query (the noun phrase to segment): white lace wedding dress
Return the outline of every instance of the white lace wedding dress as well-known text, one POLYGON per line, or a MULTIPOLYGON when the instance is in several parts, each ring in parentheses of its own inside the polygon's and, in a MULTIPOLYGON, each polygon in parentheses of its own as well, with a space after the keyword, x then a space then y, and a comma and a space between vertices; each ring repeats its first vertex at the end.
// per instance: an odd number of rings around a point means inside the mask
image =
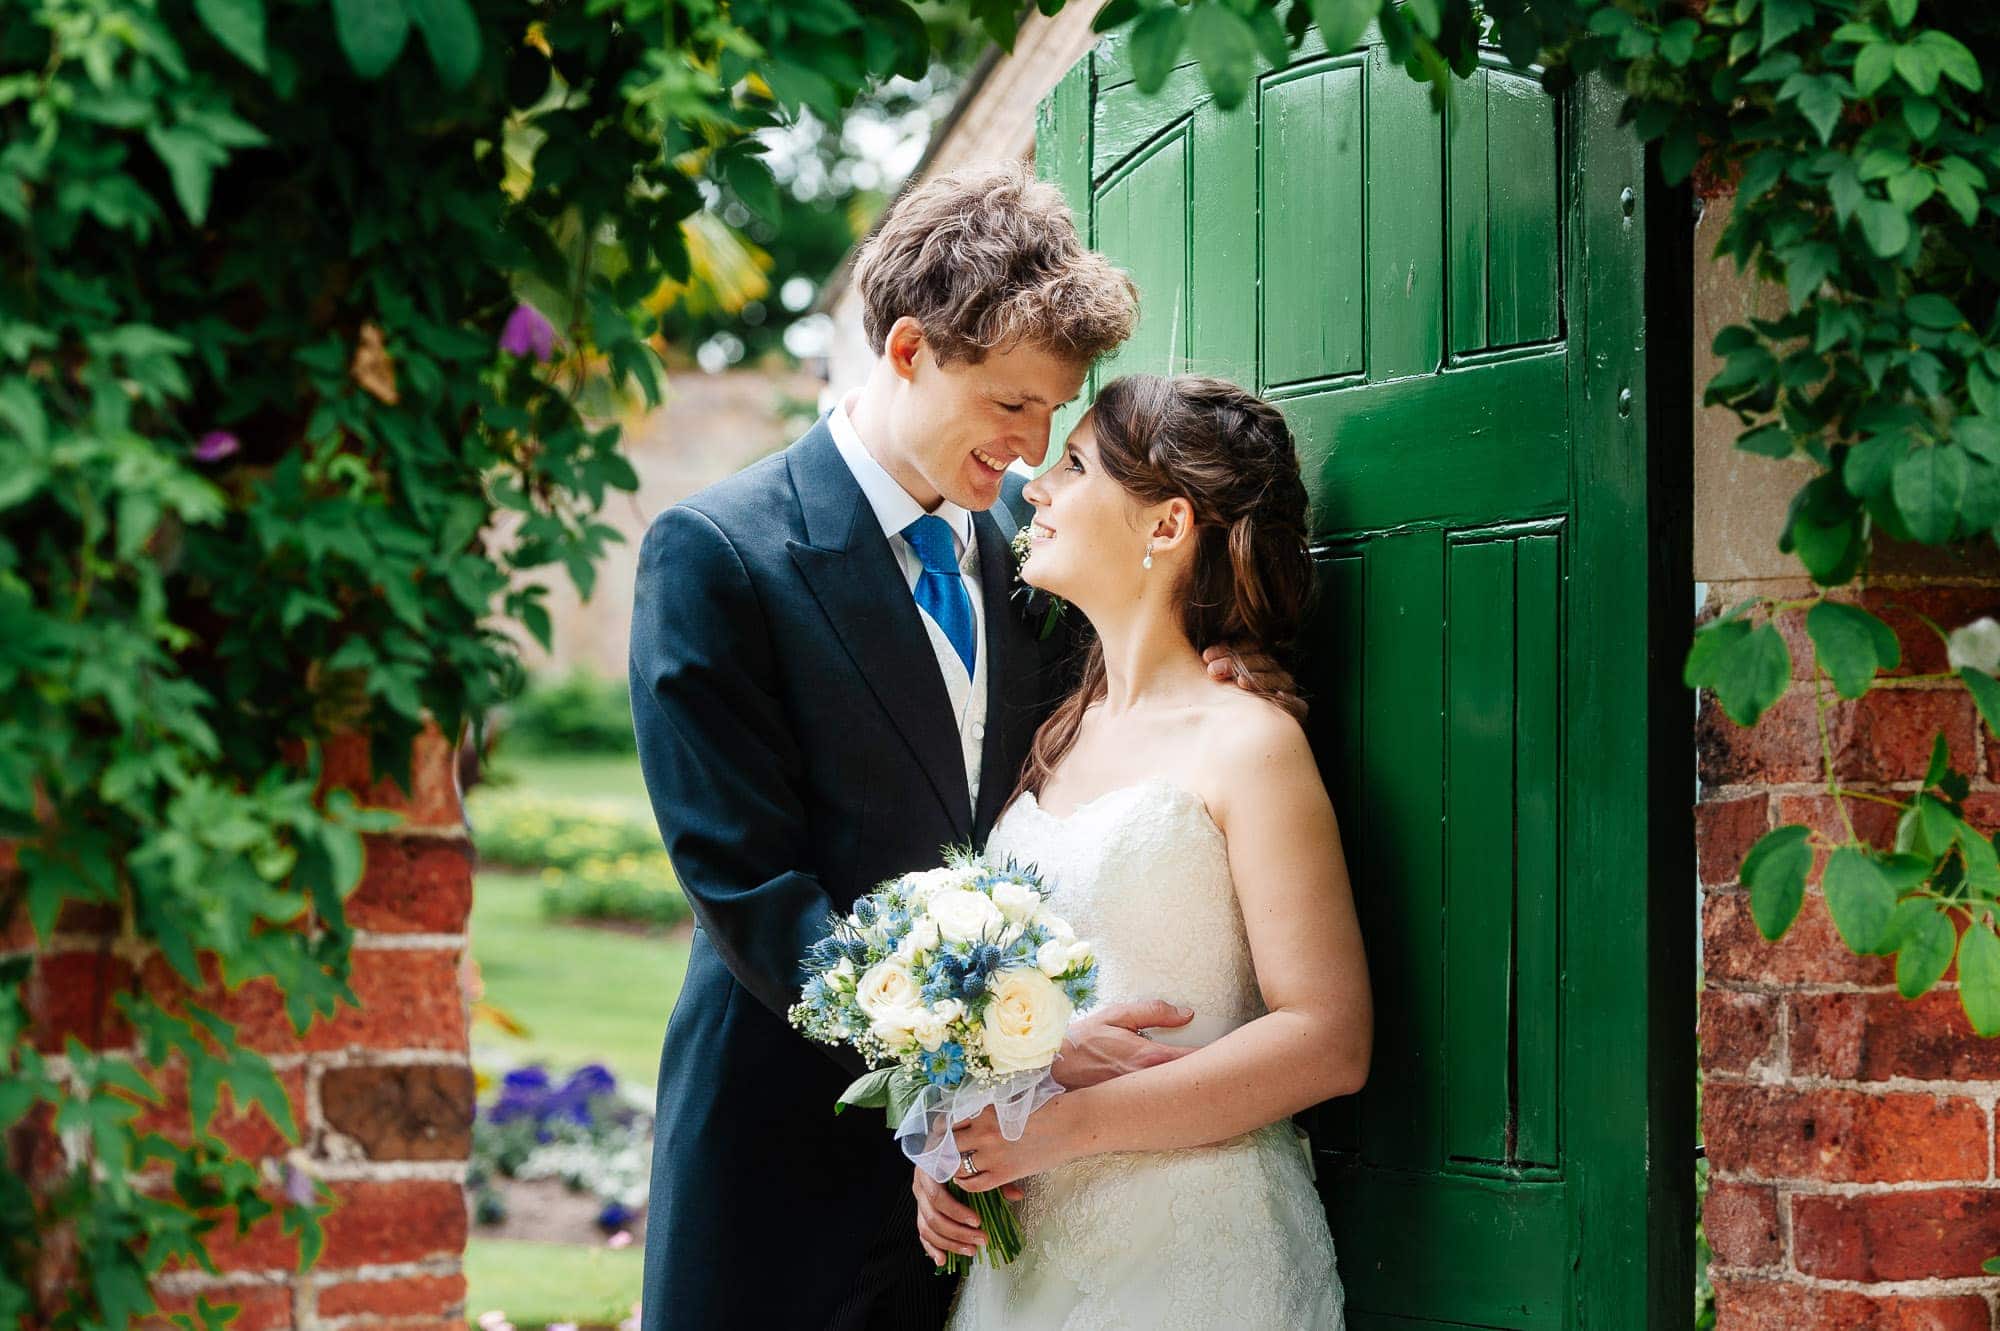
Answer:
MULTIPOLYGON (((1331 1239, 1305 1151, 1289 1119, 1217 1144, 1157 1153, 1118 1153, 1089 1157, 1023 1181, 1025 1199, 1017 1205, 1026 1243, 1016 1261, 996 1269, 979 1262, 960 1284, 948 1331, 1342 1331, 1344 1298, 1331 1239)), ((1264 1013, 1221 834, 1198 795, 1170 782, 1155 779, 1109 792, 1062 817, 1046 813, 1031 792, 1010 805, 990 835, 988 853, 1036 865, 1053 887, 1052 907, 1098 949, 1101 1003, 1160 997, 1191 1006, 1198 1015, 1183 1032, 1156 1033, 1178 1043, 1205 1043, 1264 1013)))

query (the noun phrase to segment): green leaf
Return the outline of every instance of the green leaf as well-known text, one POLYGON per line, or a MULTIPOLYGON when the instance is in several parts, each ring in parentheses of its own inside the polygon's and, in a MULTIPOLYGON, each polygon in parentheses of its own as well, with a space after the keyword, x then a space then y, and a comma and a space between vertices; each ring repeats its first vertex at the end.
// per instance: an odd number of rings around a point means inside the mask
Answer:
POLYGON ((1967 686, 1988 729, 1996 738, 2000 738, 2000 681, 1985 672, 1970 666, 1960 667, 1959 674, 1961 679, 1967 686))
POLYGON ((1846 845, 1833 852, 1824 872, 1823 889, 1835 926, 1852 951, 1864 955, 1878 953, 1889 936, 1889 924, 1896 905, 1895 895, 1866 851, 1846 845))
POLYGON ((1878 669, 1892 668, 1900 662, 1900 650, 1894 632, 1875 615, 1854 605, 1822 600, 1806 615, 1806 627, 1821 663, 1833 678, 1840 696, 1854 700, 1867 692, 1878 669))
POLYGON ((195 0, 195 11, 201 21, 225 48, 259 73, 268 73, 266 49, 266 14, 263 0, 195 0))
POLYGON ((1255 38, 1245 20, 1233 10, 1211 0, 1211 3, 1197 5, 1188 12, 1187 44, 1201 62, 1204 79, 1220 109, 1229 110, 1242 103, 1255 72, 1257 54, 1255 38))
POLYGON ((1940 731, 1934 738, 1933 746, 1923 783, 1925 789, 1933 787, 1945 776, 1949 768, 1949 746, 1945 735, 1940 731))
POLYGON ((1934 293, 1924 293, 1910 297, 1905 306, 1905 312, 1913 322, 1922 327, 1943 330, 1955 328, 1965 320, 1950 298, 1934 293))
POLYGON ((1981 1270, 1989 1274, 2000 1275, 2000 1254, 1986 1259, 1982 1262, 1981 1270))
POLYGON ((1894 47, 1883 43, 1863 47, 1855 59, 1854 78, 1857 93, 1864 98, 1874 95, 1887 82, 1894 70, 1894 47))
POLYGON ((1761 838, 1747 854, 1740 871, 1740 879, 1750 890, 1753 916, 1763 936, 1772 942, 1782 937, 1793 922, 1802 903, 1805 877, 1813 860, 1808 827, 1793 824, 1776 828, 1761 838))
POLYGON ((401 53, 409 33, 410 17, 402 0, 332 0, 337 37, 352 70, 363 79, 378 78, 387 71, 401 53))
POLYGON ((1930 990, 1948 969, 1958 940, 1951 920, 1944 911, 1923 898, 1913 898, 1897 904, 1894 930, 1899 940, 1895 968, 1898 991, 1905 999, 1913 999, 1930 990))
POLYGON ((1934 445, 1918 449, 1898 461, 1892 474, 1891 491, 1897 509, 1918 541, 1937 545, 1950 537, 1967 481, 1964 453, 1950 445, 1934 445))
POLYGON ((468 0, 405 0, 409 16, 421 34, 443 84, 448 90, 463 87, 478 70, 481 52, 480 30, 468 0))
POLYGON ((1791 660, 1788 648, 1775 626, 1767 622, 1748 634, 1721 658, 1713 686, 1715 693, 1732 719, 1739 725, 1752 725, 1784 692, 1790 681, 1791 660))
POLYGON ((1759 47, 1760 54, 1808 25, 1814 16, 1813 0, 1764 0, 1762 35, 1759 47))
POLYGON ((227 160, 227 154, 209 137, 184 128, 163 129, 156 126, 148 129, 147 140, 168 170, 175 194, 189 220, 200 226, 205 220, 213 169, 227 160))
POLYGON ((836 1103, 834 1112, 838 1113, 848 1107, 886 1107, 889 1103, 890 1081, 895 1071, 892 1067, 872 1071, 852 1083, 841 1095, 836 1103))
POLYGON ((1310 0, 1311 11, 1329 52, 1344 53, 1358 43, 1367 26, 1376 16, 1383 0, 1310 0))
POLYGON ((1983 1037, 2000 1034, 2000 936, 1996 936, 1991 926, 1975 915, 1960 940, 1958 950, 1958 972, 1962 1003, 1975 1032, 1983 1037))
POLYGON ((1857 210, 1857 218, 1870 247, 1878 257, 1891 258, 1900 255, 1908 244, 1911 236, 1909 219, 1903 210, 1888 201, 1871 199, 1860 204, 1857 210))
POLYGON ((1827 76, 1807 81, 1797 98, 1799 108, 1818 134, 1822 144, 1827 144, 1845 106, 1841 90, 1841 81, 1834 77, 1827 76))
POLYGON ((1904 81, 1917 92, 1928 95, 1936 90, 1939 73, 1939 62, 1925 47, 1915 44, 1907 44, 1895 48, 1893 55, 1894 68, 1904 81))
POLYGON ((1134 27, 1131 39, 1131 56, 1136 85, 1141 93, 1151 94, 1158 91, 1176 63, 1186 35, 1186 12, 1177 6, 1149 11, 1134 27))
POLYGON ((1892 19, 1898 27, 1906 27, 1913 21, 1917 8, 1917 0, 1888 0, 1888 8, 1892 19))
POLYGON ((1928 53, 1942 73, 1970 91, 1978 92, 1983 86, 1983 79, 1978 62, 1968 48, 1955 37, 1939 29, 1930 29, 1919 35, 1916 42, 1928 53))
POLYGON ((1927 141, 1936 133, 1941 121, 1941 112, 1936 102, 1925 98, 1911 96, 1903 98, 1901 104, 1903 118, 1914 136, 1921 141, 1927 141))

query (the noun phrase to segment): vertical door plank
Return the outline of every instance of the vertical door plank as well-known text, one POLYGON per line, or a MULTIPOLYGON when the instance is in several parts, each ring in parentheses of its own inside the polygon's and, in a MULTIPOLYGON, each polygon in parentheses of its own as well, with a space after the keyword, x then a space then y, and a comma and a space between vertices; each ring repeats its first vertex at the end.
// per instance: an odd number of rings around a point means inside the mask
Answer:
POLYGON ((1447 115, 1447 145, 1449 317, 1450 347, 1455 355, 1487 346, 1488 204, 1488 72, 1482 68, 1454 89, 1447 115))
POLYGON ((1366 545, 1366 637, 1363 645, 1367 724, 1363 739, 1371 844, 1392 854, 1370 856, 1371 874, 1362 921, 1370 952, 1376 1004, 1375 1059, 1363 1113, 1364 1149, 1372 1162, 1408 1169, 1435 1169, 1441 1160, 1442 1088, 1445 1076, 1441 1002, 1443 975, 1442 937, 1443 595, 1443 534, 1432 528, 1377 538, 1366 545))
POLYGON ((1516 583, 1513 599, 1517 618, 1516 819, 1516 1117, 1519 1130, 1512 1155, 1521 1162, 1553 1166, 1558 1162, 1558 1050, 1560 1042, 1560 903, 1559 899, 1560 771, 1561 575, 1559 537, 1550 533, 1524 536, 1516 543, 1516 583))
POLYGON ((1502 347, 1550 340, 1558 334, 1558 195, 1553 101, 1533 79, 1495 72, 1489 76, 1488 117, 1491 162, 1505 165, 1493 172, 1490 181, 1489 346, 1502 347))
POLYGON ((1442 152, 1440 115, 1430 106, 1428 89, 1406 74, 1379 46, 1370 52, 1366 88, 1368 375, 1371 382, 1433 372, 1441 363, 1443 301, 1442 152))
POLYGON ((1263 384, 1276 385, 1357 372, 1363 368, 1363 68, 1357 63, 1317 70, 1276 83, 1264 92, 1259 184, 1262 209, 1263 384))
POLYGON ((1506 1159, 1513 912, 1514 577, 1512 541, 1489 539, 1449 545, 1446 617, 1446 710, 1448 715, 1446 793, 1447 860, 1444 889, 1447 1152, 1453 1158, 1489 1161, 1506 1159))
POLYGON ((1131 274, 1140 295, 1140 320, 1134 335, 1115 353, 1099 365, 1098 380, 1102 384, 1123 373, 1172 374, 1182 369, 1189 337, 1188 242, 1188 126, 1184 123, 1133 166, 1100 190, 1094 211, 1095 245, 1131 274))

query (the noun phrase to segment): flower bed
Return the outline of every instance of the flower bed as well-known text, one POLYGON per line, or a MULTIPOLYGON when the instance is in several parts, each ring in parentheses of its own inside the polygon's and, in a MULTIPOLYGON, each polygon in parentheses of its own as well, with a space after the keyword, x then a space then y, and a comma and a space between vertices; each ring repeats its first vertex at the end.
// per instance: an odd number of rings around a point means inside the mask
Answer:
POLYGON ((645 1204, 650 1178, 652 1116, 623 1095, 612 1073, 600 1064, 583 1065, 559 1083, 538 1063, 505 1073, 496 1098, 480 1108, 475 1120, 468 1186, 474 1193, 474 1218, 481 1223, 497 1223, 506 1217, 506 1201, 499 1180, 557 1179, 574 1192, 587 1192, 601 1204, 595 1223, 608 1235, 626 1234, 645 1204))
POLYGON ((620 922, 667 928, 691 920, 692 914, 653 826, 584 802, 556 800, 503 791, 475 793, 472 811, 476 840, 483 860, 490 864, 541 869, 544 885, 542 904, 548 918, 620 922))

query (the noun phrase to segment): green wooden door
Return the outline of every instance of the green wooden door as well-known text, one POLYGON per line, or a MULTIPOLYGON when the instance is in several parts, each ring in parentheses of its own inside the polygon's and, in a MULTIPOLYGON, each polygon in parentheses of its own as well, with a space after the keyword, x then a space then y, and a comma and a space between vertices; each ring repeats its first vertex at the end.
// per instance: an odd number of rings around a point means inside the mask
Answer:
POLYGON ((1556 100, 1496 58, 1459 86, 1447 114, 1375 45, 1336 54, 1310 44, 1288 69, 1265 71, 1244 107, 1221 113, 1187 64, 1152 98, 1140 94, 1115 40, 1077 67, 1043 105, 1037 160, 1087 222, 1092 242, 1133 273, 1143 297, 1139 331, 1098 376, 1189 369, 1233 377, 1280 402, 1300 439, 1313 496, 1323 592, 1307 661, 1316 745, 1336 798, 1366 934, 1378 1016, 1370 1085, 1312 1117, 1352 1327, 1633 1328, 1687 1325, 1691 1282, 1691 935, 1680 868, 1649 865, 1647 841, 1676 822, 1645 774, 1662 728, 1647 633, 1659 570, 1649 564, 1644 375, 1642 158, 1599 89, 1556 100))

